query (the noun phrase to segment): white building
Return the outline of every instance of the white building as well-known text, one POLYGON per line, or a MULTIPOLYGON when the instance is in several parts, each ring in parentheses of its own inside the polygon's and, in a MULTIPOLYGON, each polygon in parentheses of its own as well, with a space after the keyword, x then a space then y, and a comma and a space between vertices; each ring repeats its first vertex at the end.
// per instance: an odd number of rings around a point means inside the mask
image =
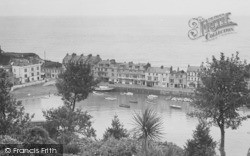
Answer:
POLYGON ((199 75, 199 74, 201 67, 197 66, 192 66, 188 65, 187 72, 187 87, 192 88, 196 88, 201 82, 199 75))
POLYGON ((148 86, 152 86, 150 87, 154 86, 165 87, 169 87, 169 80, 170 72, 170 68, 166 67, 149 67, 146 72, 145 75, 146 81, 146 85, 148 86))
POLYGON ((12 71, 14 75, 15 78, 18 78, 20 83, 25 83, 30 82, 37 81, 41 80, 41 65, 43 64, 39 63, 37 64, 33 64, 21 63, 23 64, 13 65, 12 66, 12 71))

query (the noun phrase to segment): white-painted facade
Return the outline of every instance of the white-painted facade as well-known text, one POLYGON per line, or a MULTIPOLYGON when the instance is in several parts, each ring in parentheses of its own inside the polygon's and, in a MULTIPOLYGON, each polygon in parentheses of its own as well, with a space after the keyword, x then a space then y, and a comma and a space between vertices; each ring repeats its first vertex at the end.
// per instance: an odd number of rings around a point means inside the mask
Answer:
POLYGON ((20 83, 24 83, 37 81, 41 80, 41 65, 43 64, 30 64, 32 65, 18 66, 13 65, 12 67, 12 71, 14 75, 14 77, 19 79, 20 83))

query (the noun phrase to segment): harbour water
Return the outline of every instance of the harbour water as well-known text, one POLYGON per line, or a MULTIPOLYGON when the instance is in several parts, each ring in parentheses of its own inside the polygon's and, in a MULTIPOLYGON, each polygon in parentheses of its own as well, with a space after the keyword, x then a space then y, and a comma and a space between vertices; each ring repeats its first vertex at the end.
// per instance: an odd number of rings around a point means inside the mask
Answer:
MULTIPOLYGON (((110 126, 114 115, 118 115, 119 119, 124 125, 126 129, 130 130, 134 127, 132 117, 135 112, 140 112, 143 108, 147 107, 151 107, 155 109, 159 114, 161 116, 164 123, 163 125, 164 135, 162 141, 172 142, 182 147, 184 146, 187 140, 192 138, 192 134, 198 122, 196 118, 191 118, 186 114, 193 110, 188 103, 177 102, 169 101, 165 100, 165 96, 159 96, 157 99, 155 104, 147 103, 147 95, 143 94, 135 94, 132 96, 122 95, 116 92, 115 93, 106 93, 103 95, 98 95, 92 94, 85 100, 77 104, 77 108, 88 111, 93 117, 93 126, 96 131, 97 138, 101 139, 106 128, 110 126), (181 106, 181 109, 176 109, 169 106, 173 104, 176 105, 181 106), (120 104, 129 104, 130 108, 119 107, 120 104), (104 99, 107 97, 113 97, 118 99, 112 101, 104 99), (136 99, 139 103, 128 103, 131 99, 135 100, 136 99)), ((226 150, 227 156, 242 156, 246 155, 247 151, 250 146, 250 120, 248 120, 243 122, 242 126, 238 130, 233 130, 227 129, 225 141, 226 141, 226 150)), ((63 104, 61 97, 57 96, 49 96, 42 98, 38 98, 23 100, 23 104, 25 107, 26 112, 33 113, 35 114, 34 121, 40 121, 45 119, 42 114, 42 110, 50 109, 51 108, 55 108, 63 104)), ((211 129, 211 135, 218 143, 220 139, 220 133, 219 128, 213 126, 211 129)), ((250 114, 250 109, 242 108, 241 113, 245 115, 250 114)))

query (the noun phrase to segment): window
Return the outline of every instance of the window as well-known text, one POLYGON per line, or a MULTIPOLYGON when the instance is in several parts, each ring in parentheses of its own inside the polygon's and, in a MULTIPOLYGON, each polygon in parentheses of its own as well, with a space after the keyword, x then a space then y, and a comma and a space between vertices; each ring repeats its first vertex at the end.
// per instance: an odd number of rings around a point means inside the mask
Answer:
POLYGON ((151 76, 148 76, 148 80, 151 80, 151 76))
POLYGON ((34 71, 34 68, 32 66, 31 71, 34 71))
POLYGON ((34 73, 31 73, 31 76, 34 76, 34 73))
POLYGON ((27 74, 23 75, 26 77, 24 78, 27 78, 27 74))
POLYGON ((37 72, 37 75, 39 75, 39 72, 37 72))
POLYGON ((170 82, 173 83, 174 83, 174 79, 170 79, 170 82))
POLYGON ((163 81, 166 81, 165 77, 164 79, 163 77, 163 81))
POLYGON ((27 69, 24 69, 24 72, 27 72, 27 69))
POLYGON ((37 67, 37 70, 39 70, 39 67, 37 67))

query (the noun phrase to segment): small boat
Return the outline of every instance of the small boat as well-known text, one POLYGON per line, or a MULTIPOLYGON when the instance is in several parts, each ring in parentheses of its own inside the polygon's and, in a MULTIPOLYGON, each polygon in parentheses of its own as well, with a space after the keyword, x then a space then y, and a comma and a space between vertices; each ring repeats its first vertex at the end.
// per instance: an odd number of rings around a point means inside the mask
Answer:
POLYGON ((124 93, 120 93, 120 95, 124 95, 133 96, 133 93, 132 92, 128 92, 126 93, 125 91, 124 93))
POLYGON ((133 96, 133 93, 131 92, 127 92, 126 95, 131 96, 133 96))
POLYGON ((148 95, 147 98, 150 99, 155 99, 159 96, 155 95, 148 95))
POLYGON ((104 93, 100 93, 95 91, 93 91, 93 94, 98 95, 104 95, 104 93))
POLYGON ((153 101, 146 100, 147 103, 152 104, 157 104, 155 103, 157 102, 153 101))
POLYGON ((130 105, 122 104, 120 104, 119 107, 130 108, 130 105))
POLYGON ((181 109, 181 106, 175 105, 170 105, 171 108, 181 109))
POLYGON ((108 100, 112 100, 111 101, 118 99, 117 98, 111 97, 107 97, 104 99, 108 100))
POLYGON ((111 91, 115 89, 108 86, 100 86, 98 87, 97 87, 93 90, 98 91, 103 91, 101 92, 106 91, 111 91))
POLYGON ((130 103, 138 103, 138 101, 136 100, 129 100, 130 103))

